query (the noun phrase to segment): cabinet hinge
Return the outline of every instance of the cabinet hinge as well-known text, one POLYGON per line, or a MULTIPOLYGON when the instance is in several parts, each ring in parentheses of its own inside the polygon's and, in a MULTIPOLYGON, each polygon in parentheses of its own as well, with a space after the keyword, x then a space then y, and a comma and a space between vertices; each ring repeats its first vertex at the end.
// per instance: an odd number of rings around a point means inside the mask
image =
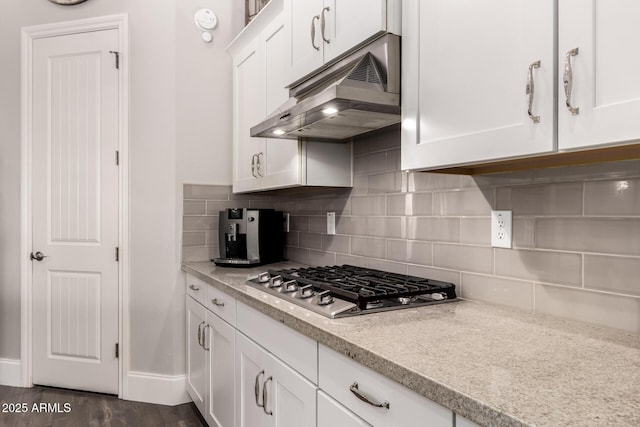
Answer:
POLYGON ((116 165, 119 165, 119 151, 116 151, 115 154, 115 161, 116 165))
POLYGON ((115 250, 115 261, 119 262, 119 247, 116 247, 115 250))
POLYGON ((111 53, 115 55, 115 65, 116 69, 119 69, 119 52, 117 51, 111 51, 110 49, 109 53, 111 53))
POLYGON ((115 346, 115 357, 118 358, 119 358, 119 343, 116 343, 115 346))

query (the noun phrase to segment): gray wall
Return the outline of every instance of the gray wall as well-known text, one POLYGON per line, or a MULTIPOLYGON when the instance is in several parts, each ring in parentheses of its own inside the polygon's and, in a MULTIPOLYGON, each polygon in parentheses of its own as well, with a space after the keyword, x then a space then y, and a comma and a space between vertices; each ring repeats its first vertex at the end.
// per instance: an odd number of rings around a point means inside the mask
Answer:
POLYGON ((0 232, 0 358, 20 358, 19 267, 20 217, 20 27, 128 12, 130 28, 130 246, 131 272, 130 315, 131 323, 130 370, 163 374, 180 374, 185 372, 184 353, 175 349, 184 347, 184 289, 180 263, 181 253, 182 181, 230 183, 230 146, 231 124, 227 113, 231 104, 231 62, 223 50, 243 26, 243 3, 232 0, 165 0, 90 0, 74 7, 59 6, 47 1, 20 1, 5 5, 0 16, 0 56, 2 60, 2 77, 0 81, 0 232), (219 26, 213 31, 214 43, 203 44, 192 14, 201 7, 208 7, 218 14, 219 26), (204 133, 205 127, 216 131, 204 133))
POLYGON ((185 185, 183 259, 191 261, 206 260, 217 254, 217 210, 226 207, 274 207, 291 213, 291 231, 287 238, 289 259, 308 264, 330 265, 348 263, 449 281, 458 285, 458 292, 464 298, 511 306, 526 311, 550 314, 640 334, 640 160, 588 166, 560 168, 475 177, 424 173, 408 173, 400 170, 400 146, 398 129, 355 141, 354 147, 355 187, 348 190, 286 190, 256 195, 232 195, 228 186, 185 185), (514 217, 514 250, 490 248, 490 213, 492 209, 512 210, 514 217), (335 210, 337 217, 337 236, 326 235, 326 214, 335 210))

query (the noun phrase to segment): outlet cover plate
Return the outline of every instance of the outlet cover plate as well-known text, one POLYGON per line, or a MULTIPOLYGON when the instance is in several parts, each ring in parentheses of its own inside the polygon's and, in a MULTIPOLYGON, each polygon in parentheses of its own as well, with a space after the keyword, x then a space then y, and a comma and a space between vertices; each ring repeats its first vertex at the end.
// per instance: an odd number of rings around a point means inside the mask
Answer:
POLYGON ((327 234, 330 235, 335 235, 336 233, 335 220, 335 212, 327 212, 327 234))
POLYGON ((512 211, 491 211, 491 247, 508 248, 512 248, 512 211))

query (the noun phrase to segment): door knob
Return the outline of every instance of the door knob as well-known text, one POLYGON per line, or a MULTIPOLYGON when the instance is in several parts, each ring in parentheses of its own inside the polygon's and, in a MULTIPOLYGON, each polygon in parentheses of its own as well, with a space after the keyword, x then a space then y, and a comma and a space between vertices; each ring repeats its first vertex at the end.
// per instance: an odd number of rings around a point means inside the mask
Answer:
POLYGON ((34 254, 33 251, 30 255, 30 259, 32 260, 41 261, 46 257, 42 252, 38 251, 34 254))

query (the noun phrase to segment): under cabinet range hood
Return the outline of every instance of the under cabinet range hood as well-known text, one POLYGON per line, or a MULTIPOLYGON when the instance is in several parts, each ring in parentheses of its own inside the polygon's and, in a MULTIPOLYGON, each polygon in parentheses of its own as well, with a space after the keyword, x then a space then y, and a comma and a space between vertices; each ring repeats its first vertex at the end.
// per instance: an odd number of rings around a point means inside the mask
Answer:
POLYGON ((300 137, 333 140, 342 140, 400 122, 400 38, 395 35, 387 34, 349 55, 318 74, 290 88, 290 99, 273 114, 262 122, 252 127, 250 133, 252 137, 295 139, 300 137))

